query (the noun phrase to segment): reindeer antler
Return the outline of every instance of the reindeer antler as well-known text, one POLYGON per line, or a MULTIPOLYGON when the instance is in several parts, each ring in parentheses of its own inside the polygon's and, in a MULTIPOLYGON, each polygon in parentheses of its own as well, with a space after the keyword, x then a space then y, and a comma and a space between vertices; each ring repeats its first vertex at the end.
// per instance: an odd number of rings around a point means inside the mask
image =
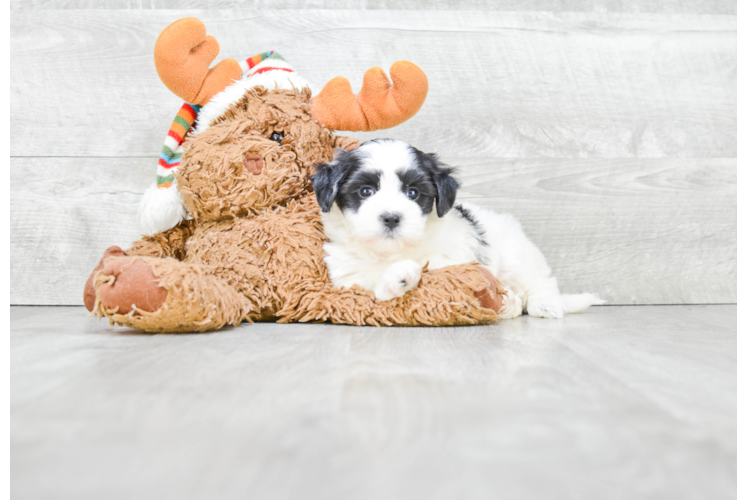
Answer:
POLYGON ((310 111, 319 124, 333 130, 358 131, 370 131, 394 127, 415 115, 425 100, 428 90, 428 80, 419 67, 407 61, 396 61, 391 68, 392 85, 383 70, 379 68, 370 68, 365 74, 361 92, 357 95, 353 94, 349 81, 342 77, 337 77, 328 82, 319 94, 313 98, 310 111))
POLYGON ((200 20, 193 18, 183 18, 169 25, 160 35, 155 44, 154 57, 157 71, 163 83, 175 94, 191 104, 205 104, 217 93, 225 89, 231 82, 240 78, 243 72, 235 59, 224 59, 210 70, 210 64, 219 53, 219 45, 215 38, 207 35, 205 26, 200 20))

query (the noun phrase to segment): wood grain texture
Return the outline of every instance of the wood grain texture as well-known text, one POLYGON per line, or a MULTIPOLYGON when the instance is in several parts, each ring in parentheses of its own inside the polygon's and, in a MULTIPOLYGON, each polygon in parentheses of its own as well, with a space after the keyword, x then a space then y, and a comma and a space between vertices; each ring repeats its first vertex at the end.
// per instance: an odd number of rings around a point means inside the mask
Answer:
POLYGON ((737 158, 737 176, 738 180, 737 193, 737 208, 736 212, 735 223, 738 235, 737 255, 738 267, 737 275, 738 289, 738 302, 745 304, 748 303, 748 158, 737 158))
POLYGON ((392 135, 427 149, 459 157, 642 158, 646 157, 725 158, 736 157, 736 17, 729 15, 661 14, 605 14, 585 12, 544 12, 352 11, 346 10, 290 11, 219 10, 199 11, 136 10, 132 11, 80 10, 33 11, 13 10, 11 16, 11 156, 144 156, 159 151, 167 126, 181 103, 159 82, 152 62, 152 49, 158 33, 174 19, 187 15, 199 16, 222 45, 221 56, 245 57, 271 48, 279 51, 318 88, 335 76, 345 75, 358 90, 367 67, 388 67, 398 58, 419 63, 431 80, 429 97, 417 117, 393 130, 361 137, 392 135), (44 120, 44 140, 37 139, 41 116, 44 120))
MULTIPOLYGON (((460 168, 463 185, 459 199, 516 215, 531 238, 545 254, 564 292, 596 292, 613 304, 700 303, 731 303, 737 300, 736 207, 736 160, 627 159, 623 160, 524 160, 464 159, 444 157, 447 162, 460 168)), ((106 247, 116 244, 125 248, 139 236, 136 214, 140 197, 150 181, 156 158, 60 158, 12 158, 11 165, 11 294, 15 304, 82 304, 82 285, 106 247)))
POLYGON ((558 321, 524 317, 482 327, 446 328, 383 328, 258 324, 198 335, 144 335, 89 318, 81 308, 11 308, 10 365, 11 496, 18 499, 161 498, 388 499, 576 499, 625 500, 636 498, 721 500, 735 497, 737 447, 736 306, 602 307, 558 321))
POLYGON ((83 284, 107 247, 116 244, 125 249, 140 236, 136 216, 142 194, 151 182, 155 182, 152 178, 156 158, 140 159, 80 158, 11 158, 11 165, 11 272, 11 304, 79 305, 83 303, 83 284))
POLYGON ((545 254, 564 292, 582 292, 592 289, 615 304, 733 303, 737 301, 737 185, 735 160, 657 160, 540 160, 511 162, 494 160, 454 162, 462 166, 464 183, 461 198, 495 210, 515 214, 531 238, 545 254))
POLYGON ((372 10, 439 10, 462 11, 470 10, 483 11, 536 11, 559 12, 571 11, 580 12, 690 13, 707 14, 736 14, 736 2, 728 0, 686 0, 675 2, 664 0, 507 0, 274 0, 270 1, 266 0, 10 0, 11 9, 215 9, 239 8, 268 9, 325 9, 372 10))

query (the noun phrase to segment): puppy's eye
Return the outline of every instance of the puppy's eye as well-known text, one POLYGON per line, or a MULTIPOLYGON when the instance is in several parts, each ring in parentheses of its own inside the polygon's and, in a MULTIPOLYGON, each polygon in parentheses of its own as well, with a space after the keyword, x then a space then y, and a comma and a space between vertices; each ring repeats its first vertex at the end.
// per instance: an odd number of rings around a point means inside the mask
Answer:
POLYGON ((372 188, 368 187, 362 187, 359 192, 362 197, 366 198, 371 196, 374 194, 374 190, 372 188))
POLYGON ((273 132, 269 138, 269 139, 278 143, 279 144, 281 144, 284 136, 284 132, 273 132))
POLYGON ((416 189, 412 189, 412 188, 408 190, 406 194, 409 199, 414 200, 419 197, 419 193, 416 189))

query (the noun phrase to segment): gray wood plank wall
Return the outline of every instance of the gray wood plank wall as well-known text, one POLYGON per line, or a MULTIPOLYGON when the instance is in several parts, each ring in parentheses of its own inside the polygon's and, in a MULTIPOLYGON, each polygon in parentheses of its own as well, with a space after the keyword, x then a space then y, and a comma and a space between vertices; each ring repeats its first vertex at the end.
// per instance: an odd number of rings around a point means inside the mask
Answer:
POLYGON ((406 10, 410 9, 463 11, 470 10, 486 11, 609 12, 722 14, 735 15, 737 3, 733 0, 518 0, 274 0, 270 1, 266 0, 11 0, 10 4, 12 9, 164 9, 226 9, 230 8, 277 9, 347 9, 406 10))
POLYGON ((359 89, 365 69, 407 58, 421 66, 430 78, 430 94, 416 118, 390 131, 353 135, 363 139, 384 136, 404 139, 460 168, 464 186, 461 198, 516 215, 546 255, 564 291, 593 291, 615 304, 726 303, 736 302, 736 180, 737 68, 736 4, 731 2, 601 1, 531 2, 466 0, 462 2, 351 2, 351 6, 376 10, 341 9, 343 1, 273 1, 276 10, 248 10, 231 1, 199 2, 208 10, 166 10, 193 4, 170 1, 11 1, 11 304, 82 304, 82 284, 105 248, 113 243, 124 247, 139 236, 136 213, 140 195, 154 179, 156 158, 169 125, 181 102, 160 83, 153 66, 152 49, 159 32, 177 17, 198 16, 222 45, 220 57, 246 57, 271 48, 278 51, 318 88, 334 76, 346 76, 359 89), (305 4, 316 10, 294 10, 305 4))

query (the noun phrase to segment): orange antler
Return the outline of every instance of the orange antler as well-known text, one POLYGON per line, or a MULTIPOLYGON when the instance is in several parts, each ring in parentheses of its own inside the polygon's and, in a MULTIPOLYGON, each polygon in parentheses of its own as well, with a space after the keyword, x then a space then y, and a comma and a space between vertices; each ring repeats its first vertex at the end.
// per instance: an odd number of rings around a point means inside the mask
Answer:
POLYGON ((333 130, 358 131, 371 131, 393 127, 407 120, 416 114, 425 100, 428 90, 428 80, 419 67, 407 61, 398 61, 392 65, 390 72, 392 79, 392 85, 383 70, 379 68, 371 68, 364 74, 364 81, 361 91, 357 96, 353 94, 349 81, 342 77, 337 77, 328 82, 319 94, 313 98, 311 106, 312 114, 319 124, 333 130))
POLYGON ((169 25, 160 35, 156 42, 154 56, 157 71, 163 83, 175 94, 189 103, 204 105, 217 93, 225 89, 231 82, 240 78, 242 73, 240 66, 234 59, 224 59, 211 69, 210 64, 219 53, 219 45, 214 37, 206 35, 205 25, 196 18, 183 18, 169 25))

